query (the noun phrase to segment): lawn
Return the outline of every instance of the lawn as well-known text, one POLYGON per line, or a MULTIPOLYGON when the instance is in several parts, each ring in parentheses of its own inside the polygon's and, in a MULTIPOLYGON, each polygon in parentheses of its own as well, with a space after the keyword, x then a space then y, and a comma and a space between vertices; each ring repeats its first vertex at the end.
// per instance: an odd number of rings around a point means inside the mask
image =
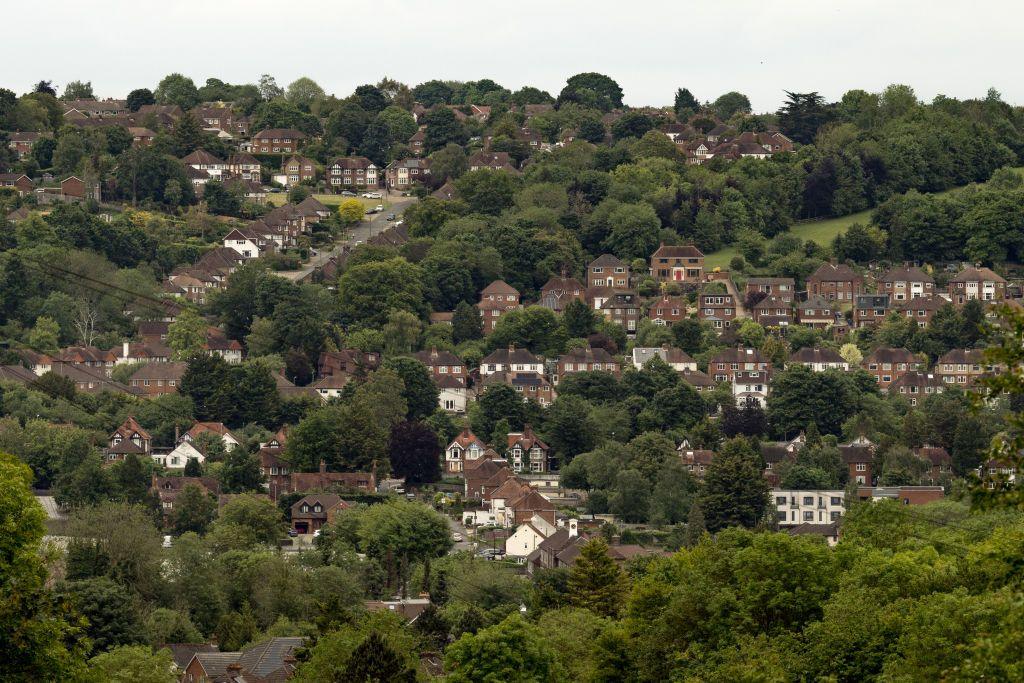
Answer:
MULTIPOLYGON (((865 225, 869 223, 872 209, 835 218, 802 221, 793 225, 789 232, 805 240, 809 240, 824 246, 828 246, 836 236, 843 233, 850 225, 859 222, 865 225)), ((705 261, 705 268, 712 269, 716 267, 727 269, 729 262, 738 252, 735 246, 730 246, 707 255, 705 261)), ((957 187, 936 194, 943 194, 954 193, 963 188, 957 187)), ((1012 169, 1018 173, 1024 176, 1024 166, 1012 169)))
MULTIPOLYGON (((313 197, 325 205, 331 207, 339 205, 343 200, 352 198, 342 196, 339 194, 314 194, 313 197)), ((288 202, 286 192, 279 193, 269 193, 267 199, 269 205, 276 206, 280 206, 288 202)), ((355 197, 367 208, 371 208, 381 204, 387 207, 388 203, 385 196, 383 199, 369 199, 361 197, 355 197)))

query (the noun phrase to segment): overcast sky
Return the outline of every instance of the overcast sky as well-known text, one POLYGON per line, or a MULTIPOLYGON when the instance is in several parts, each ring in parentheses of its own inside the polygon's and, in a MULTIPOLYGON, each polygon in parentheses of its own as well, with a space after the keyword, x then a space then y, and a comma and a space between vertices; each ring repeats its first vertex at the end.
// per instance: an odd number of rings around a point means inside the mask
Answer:
POLYGON ((514 1, 404 0, 353 2, 346 0, 178 0, 90 1, 15 2, 4 8, 0 44, 0 85, 22 93, 43 77, 61 88, 70 80, 91 80, 98 97, 124 97, 133 87, 154 87, 165 74, 178 70, 201 84, 210 75, 228 82, 255 82, 262 73, 272 73, 283 86, 302 74, 312 77, 329 93, 346 96, 358 85, 386 75, 412 85, 433 78, 468 80, 490 77, 512 90, 531 84, 557 95, 569 75, 586 70, 606 73, 622 85, 627 105, 670 105, 675 87, 686 86, 702 101, 733 89, 748 94, 756 111, 776 110, 786 91, 817 91, 834 100, 853 87, 877 92, 891 82, 909 83, 926 102, 939 93, 958 98, 980 97, 993 85, 1009 103, 1024 104, 1020 41, 1024 4, 1018 0, 676 0, 669 2, 606 0, 518 0, 514 1))

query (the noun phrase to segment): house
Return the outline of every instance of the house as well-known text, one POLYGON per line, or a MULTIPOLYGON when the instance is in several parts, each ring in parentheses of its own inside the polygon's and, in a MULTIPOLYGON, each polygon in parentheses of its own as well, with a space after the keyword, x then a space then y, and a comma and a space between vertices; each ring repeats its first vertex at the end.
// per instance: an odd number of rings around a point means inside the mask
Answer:
POLYGON ((235 683, 284 681, 292 677, 297 666, 296 651, 303 646, 305 639, 301 637, 274 637, 257 644, 241 652, 196 652, 185 667, 181 679, 182 683, 235 683))
POLYGON ((817 329, 823 329, 835 324, 837 317, 837 312, 833 305, 827 302, 824 297, 814 295, 797 305, 797 321, 802 325, 817 329))
POLYGON ((913 319, 918 327, 924 328, 928 325, 938 310, 951 303, 941 296, 933 296, 931 297, 916 297, 908 301, 902 302, 896 309, 908 318, 913 319))
POLYGON ((957 274, 948 284, 948 291, 952 302, 960 306, 970 300, 995 301, 1002 301, 1006 299, 1006 280, 988 268, 968 267, 957 274))
POLYGON ((208 355, 220 357, 230 364, 237 364, 242 362, 242 346, 237 340, 230 340, 220 334, 216 335, 207 334, 207 340, 201 348, 208 355))
POLYGON ((690 245, 667 246, 662 243, 652 255, 650 261, 650 274, 660 282, 673 282, 698 283, 703 280, 704 260, 704 255, 696 246, 690 245))
POLYGON ((439 391, 438 400, 439 407, 447 412, 461 414, 465 413, 470 399, 470 391, 463 378, 459 378, 451 375, 444 375, 433 379, 439 391))
POLYGON ((691 371, 697 371, 697 364, 695 360, 682 350, 665 345, 661 347, 633 347, 631 355, 631 360, 634 367, 638 370, 642 369, 652 358, 657 357, 668 364, 678 372, 691 371))
POLYGON ((594 348, 588 345, 584 348, 574 348, 567 353, 559 357, 557 364, 557 375, 554 379, 556 383, 562 378, 576 372, 607 371, 618 377, 620 376, 620 365, 604 348, 598 347, 594 348))
POLYGON ((663 295, 652 303, 648 311, 648 316, 656 325, 666 326, 687 318, 688 302, 685 296, 677 296, 663 295))
POLYGON ((499 527, 510 528, 526 522, 538 515, 551 525, 555 524, 557 511, 554 504, 542 494, 518 477, 514 476, 505 480, 502 484, 485 496, 484 502, 489 505, 491 514, 499 527))
POLYGON ((992 365, 986 362, 985 353, 983 349, 952 349, 938 358, 933 371, 946 385, 967 388, 973 386, 979 378, 992 373, 994 369, 992 365))
POLYGON ((183 471, 190 460, 194 460, 201 464, 205 463, 207 458, 205 449, 200 444, 184 440, 180 440, 171 451, 153 452, 152 457, 154 463, 168 470, 183 471))
POLYGON ((527 521, 519 525, 512 534, 505 539, 505 556, 525 558, 535 551, 544 540, 557 531, 557 527, 549 522, 541 516, 535 514, 527 521))
POLYGON ((180 493, 188 486, 196 486, 206 494, 215 496, 220 494, 220 483, 215 477, 198 477, 176 476, 159 477, 154 475, 152 479, 151 488, 157 495, 165 520, 173 513, 175 501, 180 493))
POLYGON ((888 294, 893 302, 901 302, 908 301, 916 297, 929 298, 935 295, 935 283, 933 278, 917 267, 909 266, 904 266, 889 270, 877 280, 880 293, 888 294))
POLYGON ((430 194, 430 196, 436 199, 447 201, 458 199, 459 195, 458 190, 449 177, 442 186, 430 194))
POLYGON ((890 294, 858 294, 855 298, 853 310, 853 328, 859 328, 878 325, 884 321, 890 310, 890 294))
POLYGON ((546 473, 553 470, 550 451, 550 447, 534 434, 531 426, 526 424, 521 432, 509 432, 505 454, 514 472, 546 473))
POLYGON ((624 261, 612 255, 603 254, 587 265, 587 287, 604 287, 624 289, 630 286, 630 268, 624 261))
POLYGON ((549 405, 558 397, 552 386, 542 374, 534 372, 512 372, 496 372, 487 374, 479 385, 482 394, 495 384, 504 384, 511 387, 522 396, 524 401, 532 400, 543 406, 549 405))
POLYGON ((935 485, 939 484, 953 476, 953 463, 952 458, 946 449, 941 447, 936 447, 925 444, 924 446, 913 450, 914 454, 927 463, 929 468, 927 476, 928 483, 935 485))
POLYGON ((332 522, 338 512, 346 509, 350 506, 336 494, 317 493, 308 495, 295 502, 291 507, 292 529, 300 534, 311 534, 319 531, 323 526, 332 522))
POLYGON ((460 386, 465 387, 468 374, 466 367, 460 358, 451 352, 443 350, 439 352, 436 348, 432 348, 428 351, 422 351, 415 353, 413 357, 427 367, 436 383, 443 379, 450 379, 454 381, 460 386))
POLYGON ((464 495, 466 499, 484 499, 489 492, 494 490, 513 475, 507 461, 492 449, 486 449, 478 460, 465 460, 463 467, 463 476, 465 481, 464 495))
POLYGON ((356 156, 340 157, 329 162, 325 168, 325 178, 328 189, 335 192, 345 189, 355 188, 378 187, 380 179, 378 172, 379 168, 366 157, 356 156))
POLYGON ((293 154, 297 152, 301 144, 307 137, 303 132, 294 129, 280 128, 260 130, 252 137, 251 150, 254 154, 293 154))
POLYGON ((770 361, 762 356, 758 349, 737 347, 723 350, 710 359, 708 363, 708 374, 712 375, 716 382, 728 381, 732 382, 736 374, 741 371, 767 373, 772 370, 770 361))
POLYGON ((496 280, 487 286, 481 293, 481 297, 478 307, 483 323, 483 331, 485 335, 494 331, 501 316, 506 312, 520 307, 520 292, 503 280, 496 280))
POLYGON ((75 176, 71 176, 61 181, 60 186, 60 194, 64 197, 70 197, 85 200, 94 200, 98 202, 102 200, 100 185, 99 181, 91 180, 87 181, 75 176))
POLYGON ((338 374, 340 375, 328 375, 321 378, 309 386, 314 390, 324 403, 332 399, 340 397, 345 387, 350 382, 350 376, 338 374))
POLYGON ((105 117, 122 116, 129 113, 126 100, 120 99, 107 99, 103 100, 91 99, 77 99, 60 102, 64 109, 63 115, 67 116, 72 113, 76 112, 87 117, 96 117, 101 118, 105 117))
POLYGON ((469 171, 474 171, 484 169, 509 171, 515 173, 517 172, 512 162, 510 155, 506 152, 495 152, 481 151, 470 156, 467 162, 469 166, 469 171))
POLYGON ((794 527, 807 524, 827 524, 838 522, 845 511, 844 490, 775 490, 770 491, 775 504, 777 524, 781 527, 794 527))
POLYGON ((234 249, 244 260, 258 258, 265 253, 275 251, 274 243, 250 227, 232 229, 223 239, 224 247, 234 249))
POLYGON ((381 357, 378 352, 364 352, 357 349, 342 349, 338 351, 330 351, 322 352, 318 359, 317 372, 318 377, 333 376, 343 376, 346 382, 353 377, 362 378, 369 372, 374 370, 380 365, 381 357))
MULTIPOLYGON (((363 606, 367 612, 387 611, 399 616, 408 623, 413 623, 432 603, 429 597, 407 598, 396 597, 391 600, 363 600, 363 606)), ((422 658, 428 653, 421 653, 422 658)))
POLYGON ((931 395, 944 393, 945 385, 940 377, 932 373, 909 371, 892 382, 887 389, 888 394, 899 394, 908 400, 911 406, 917 406, 921 400, 931 395))
POLYGON ((835 546, 839 540, 839 527, 837 522, 831 522, 827 524, 802 523, 795 526, 787 526, 786 529, 788 534, 792 536, 815 536, 824 538, 829 547, 835 546))
POLYGON ((699 295, 698 304, 698 318, 709 322, 715 329, 720 330, 730 327, 737 315, 736 302, 732 294, 722 291, 717 292, 703 292, 699 295))
POLYGON ((848 468, 849 480, 860 484, 873 485, 873 465, 876 446, 865 437, 861 436, 848 444, 839 445, 840 456, 843 463, 848 468))
POLYGON ((7 134, 8 140, 8 147, 16 153, 18 157, 22 159, 26 157, 30 154, 35 143, 44 137, 43 133, 35 132, 10 132, 7 134))
POLYGON ((556 312, 561 312, 573 300, 585 301, 585 287, 575 278, 563 277, 552 277, 541 287, 539 304, 556 312))
POLYGON ((693 476, 699 479, 703 478, 715 455, 714 451, 706 449, 698 449, 692 448, 689 442, 685 439, 677 449, 681 462, 693 476))
POLYGON ((262 175, 261 164, 255 157, 250 154, 242 152, 238 152, 230 155, 227 160, 227 169, 229 173, 245 181, 251 181, 260 184, 262 175))
POLYGON ((267 491, 271 499, 276 501, 281 493, 287 491, 292 467, 290 462, 283 457, 286 440, 286 433, 282 429, 267 442, 262 444, 259 451, 260 467, 260 473, 264 480, 267 491))
POLYGON ((429 159, 407 158, 393 161, 385 168, 385 182, 388 189, 409 190, 413 184, 418 182, 423 183, 430 174, 429 159))
POLYGON ((469 462, 475 463, 481 459, 487 449, 486 444, 472 433, 469 428, 464 428, 445 449, 445 473, 455 475, 463 473, 469 462))
POLYGON ((302 183, 315 181, 316 177, 316 161, 298 154, 287 159, 281 168, 286 179, 286 186, 291 187, 302 183))
POLYGON ((876 380, 883 391, 887 389, 891 383, 900 378, 909 371, 917 371, 921 369, 922 363, 915 355, 906 349, 881 347, 876 349, 861 361, 861 367, 869 372, 876 380))
POLYGON ((793 322, 792 303, 776 295, 768 295, 763 298, 751 308, 751 317, 764 327, 787 327, 793 322))
POLYGON ((140 425, 133 416, 129 416, 108 438, 108 445, 106 451, 108 461, 123 460, 126 455, 130 453, 141 455, 148 455, 152 449, 152 435, 140 425))
POLYGON ((857 491, 858 499, 862 501, 894 500, 903 505, 921 505, 942 500, 945 495, 944 488, 940 486, 914 486, 882 487, 860 486, 857 491))
POLYGON ((809 296, 820 296, 829 301, 853 301, 855 295, 863 293, 863 277, 844 264, 823 263, 807 280, 807 290, 809 296))
POLYGON ((747 296, 757 293, 762 293, 768 296, 775 296, 785 302, 790 303, 794 302, 795 282, 793 278, 759 277, 752 277, 747 280, 745 287, 745 292, 747 296))
POLYGON ((54 360, 54 366, 58 364, 88 371, 93 369, 103 375, 109 376, 118 359, 113 351, 100 349, 95 347, 68 347, 59 350, 54 360))
POLYGON ((641 304, 639 295, 635 292, 628 290, 612 290, 600 305, 599 310, 608 320, 625 328, 627 335, 634 335, 638 327, 641 314, 641 304))
POLYGON ((804 347, 793 353, 787 361, 787 366, 798 365, 803 365, 815 372, 821 372, 832 369, 849 371, 849 363, 839 353, 832 349, 804 347))
POLYGON ((356 490, 366 492, 377 492, 377 483, 376 466, 369 472, 327 472, 325 461, 321 460, 317 472, 290 472, 286 477, 282 475, 280 481, 281 487, 278 494, 302 492, 334 490, 356 490))
POLYGON ((182 164, 197 170, 205 171, 211 179, 219 180, 224 176, 228 169, 228 163, 220 159, 203 149, 197 149, 181 160, 182 164))
POLYGON ((734 373, 732 381, 732 392, 738 407, 758 405, 762 408, 767 408, 767 399, 770 387, 770 375, 768 371, 754 370, 741 370, 734 373))
POLYGON ((482 377, 497 372, 530 372, 540 374, 544 372, 543 361, 526 350, 511 345, 506 349, 497 349, 481 360, 479 368, 482 377))
POLYGON ((186 362, 150 362, 143 365, 132 374, 128 383, 137 394, 143 396, 155 396, 166 394, 177 393, 179 385, 187 367, 186 362))
POLYGON ((192 426, 182 437, 182 441, 187 441, 193 443, 198 439, 200 435, 207 434, 220 438, 226 451, 230 451, 242 444, 241 442, 222 422, 201 422, 197 421, 192 426))
POLYGON ((680 374, 682 381, 690 386, 699 392, 709 392, 714 390, 718 386, 714 379, 704 372, 697 370, 684 369, 680 374))
POLYGON ((762 442, 759 447, 761 457, 765 464, 763 475, 771 487, 778 486, 780 479, 779 471, 782 464, 794 460, 797 454, 806 444, 806 435, 802 432, 791 440, 778 442, 762 442))

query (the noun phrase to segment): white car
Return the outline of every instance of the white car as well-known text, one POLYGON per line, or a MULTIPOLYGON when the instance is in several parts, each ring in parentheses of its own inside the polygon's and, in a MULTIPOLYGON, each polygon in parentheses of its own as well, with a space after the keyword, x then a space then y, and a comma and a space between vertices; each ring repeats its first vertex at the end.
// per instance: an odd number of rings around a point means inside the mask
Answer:
POLYGON ((461 542, 463 541, 463 537, 461 533, 456 532, 452 534, 452 540, 456 542, 461 542))
POLYGON ((364 195, 366 198, 375 199, 381 199, 383 195, 379 192, 369 192, 364 195))
POLYGON ((171 548, 173 544, 172 535, 164 535, 163 538, 162 548, 171 548))
POLYGON ((384 206, 382 204, 378 204, 375 208, 374 211, 377 212, 381 212, 384 210, 384 206))

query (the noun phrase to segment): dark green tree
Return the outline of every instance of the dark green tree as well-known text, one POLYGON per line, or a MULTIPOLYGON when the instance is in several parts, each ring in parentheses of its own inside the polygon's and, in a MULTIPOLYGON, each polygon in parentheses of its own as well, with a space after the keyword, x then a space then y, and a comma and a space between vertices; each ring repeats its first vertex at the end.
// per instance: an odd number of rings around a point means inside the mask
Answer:
POLYGON ((576 561, 571 567, 568 580, 568 593, 571 604, 594 612, 599 615, 613 617, 618 615, 622 608, 626 597, 627 583, 625 575, 608 554, 608 545, 601 537, 595 537, 585 543, 581 549, 576 561))
POLYGON ((431 376, 430 371, 420 361, 406 357, 392 357, 385 360, 383 367, 388 368, 396 372, 405 385, 402 395, 406 402, 408 411, 406 416, 408 420, 420 420, 432 414, 438 408, 438 401, 439 391, 431 376))
POLYGON ((393 476, 405 479, 407 484, 414 485, 438 481, 441 477, 440 464, 441 448, 437 434, 422 422, 405 421, 392 426, 390 442, 390 461, 393 476))
POLYGON ((674 101, 674 109, 677 119, 681 121, 697 113, 700 108, 700 104, 688 89, 684 88, 678 88, 675 94, 674 101))
POLYGON ((173 511, 169 520, 171 528, 176 534, 182 534, 187 532, 204 533, 214 518, 217 506, 216 500, 203 489, 194 484, 186 484, 175 499, 173 511))
POLYGON ((795 141, 805 144, 813 142, 818 130, 831 120, 831 113, 823 97, 818 92, 802 93, 786 92, 787 99, 777 113, 779 126, 783 133, 795 141))
POLYGON ((70 602, 80 614, 88 620, 86 632, 92 642, 93 652, 97 653, 118 646, 145 642, 145 633, 138 613, 133 603, 131 595, 121 586, 112 580, 105 577, 66 582, 58 590, 59 594, 70 602))
POLYGON ((732 526, 753 527, 763 519, 768 506, 769 486, 763 475, 759 456, 744 437, 737 437, 723 443, 705 474, 704 486, 699 502, 708 530, 714 532, 732 526))
POLYGON ((369 634, 353 651, 341 679, 342 681, 354 683, 415 683, 417 676, 415 669, 407 666, 405 662, 389 644, 382 635, 374 631, 369 634))
POLYGON ((481 339, 483 335, 482 320, 477 306, 461 300, 455 307, 452 319, 452 336, 454 344, 460 344, 466 341, 481 339))

